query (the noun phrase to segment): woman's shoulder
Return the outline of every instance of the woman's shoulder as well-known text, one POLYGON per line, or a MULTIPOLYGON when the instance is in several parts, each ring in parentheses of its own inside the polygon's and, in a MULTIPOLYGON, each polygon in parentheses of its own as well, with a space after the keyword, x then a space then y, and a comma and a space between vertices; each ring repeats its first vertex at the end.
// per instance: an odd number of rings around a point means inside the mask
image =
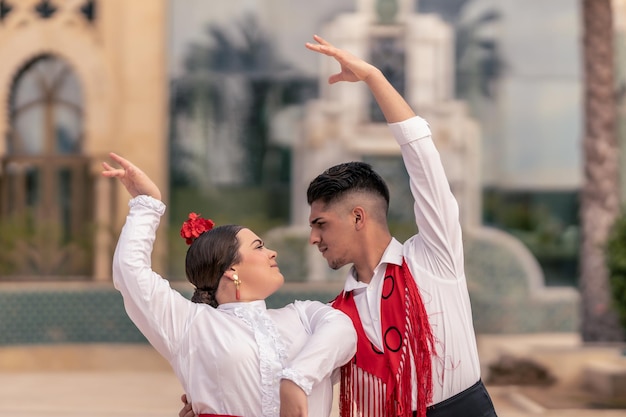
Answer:
POLYGON ((292 303, 293 308, 299 312, 309 317, 319 317, 337 314, 338 315, 343 315, 343 313, 335 308, 329 303, 322 302, 317 300, 297 300, 292 303))
POLYGON ((331 308, 333 307, 326 303, 324 303, 318 300, 296 300, 291 303, 294 307, 299 308, 305 307, 305 308, 309 307, 316 308, 321 308, 323 309, 328 308, 333 309, 331 308))

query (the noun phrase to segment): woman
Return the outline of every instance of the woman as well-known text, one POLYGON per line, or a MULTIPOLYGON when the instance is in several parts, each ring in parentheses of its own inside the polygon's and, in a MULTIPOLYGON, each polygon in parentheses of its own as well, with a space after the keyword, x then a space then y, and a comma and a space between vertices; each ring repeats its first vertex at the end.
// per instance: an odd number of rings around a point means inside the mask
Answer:
POLYGON ((284 279, 276 263, 276 253, 264 247, 262 240, 249 229, 232 225, 213 228, 211 221, 191 215, 180 233, 191 243, 186 256, 186 275, 196 289, 191 302, 170 287, 169 283, 151 269, 151 253, 159 221, 165 210, 158 187, 138 168, 114 152, 109 156, 122 168, 115 168, 104 161, 102 176, 119 179, 132 196, 129 213, 118 242, 113 261, 113 279, 115 287, 122 293, 127 314, 159 353, 168 360, 181 383, 195 413, 207 416, 329 416, 332 403, 331 372, 349 361, 356 349, 356 334, 349 318, 331 307, 316 301, 300 301, 276 310, 266 309, 265 299, 283 285, 284 279))

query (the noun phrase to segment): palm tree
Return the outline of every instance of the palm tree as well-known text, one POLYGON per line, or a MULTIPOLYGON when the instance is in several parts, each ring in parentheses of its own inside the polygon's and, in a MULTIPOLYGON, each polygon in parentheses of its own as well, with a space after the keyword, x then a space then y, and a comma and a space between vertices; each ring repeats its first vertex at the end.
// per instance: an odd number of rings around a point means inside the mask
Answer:
POLYGON ((501 15, 497 9, 488 9, 479 15, 471 19, 465 20, 457 20, 456 27, 455 47, 456 77, 455 87, 457 96, 470 99, 474 93, 478 93, 487 98, 493 98, 494 94, 493 89, 494 84, 501 76, 506 66, 501 54, 499 41, 493 36, 485 35, 481 32, 500 21, 501 15))
MULTIPOLYGON (((241 183, 248 185, 261 185, 271 181, 265 168, 270 145, 270 119, 277 110, 286 105, 302 101, 307 98, 298 93, 314 85, 314 80, 303 77, 279 56, 270 38, 262 29, 254 16, 249 15, 229 26, 208 25, 206 33, 208 42, 192 44, 185 61, 185 73, 174 82, 172 98, 175 116, 182 114, 196 122, 206 124, 203 135, 207 141, 215 141, 206 147, 207 151, 213 153, 212 162, 225 164, 230 159, 227 167, 222 166, 221 173, 230 168, 236 171, 241 183), (226 140, 215 139, 216 135, 227 136, 226 140), (211 129, 219 133, 210 134, 211 129), (230 151, 225 151, 228 144, 230 151)), ((177 156, 183 161, 192 157, 178 151, 177 156)), ((174 169, 182 164, 173 164, 174 169)))
POLYGON ((584 341, 618 341, 624 338, 616 313, 613 309, 605 250, 610 231, 620 211, 617 133, 616 129, 617 111, 614 83, 614 51, 611 0, 582 0, 583 26, 583 51, 585 82, 584 94, 585 126, 583 143, 584 165, 584 181, 580 196, 580 216, 582 231, 582 239, 580 249, 580 278, 579 282, 582 300, 582 324, 581 333, 584 341))

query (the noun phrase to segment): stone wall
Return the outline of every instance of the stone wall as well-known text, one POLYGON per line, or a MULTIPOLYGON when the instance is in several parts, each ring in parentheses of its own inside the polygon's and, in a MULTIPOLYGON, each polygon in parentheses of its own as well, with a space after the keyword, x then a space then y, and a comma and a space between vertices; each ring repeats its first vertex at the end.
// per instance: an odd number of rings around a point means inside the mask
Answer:
POLYGON ((576 289, 569 287, 545 287, 543 274, 536 260, 525 246, 514 237, 498 230, 481 227, 465 232, 465 250, 466 272, 472 305, 475 330, 481 333, 578 332, 579 323, 579 297, 576 289))

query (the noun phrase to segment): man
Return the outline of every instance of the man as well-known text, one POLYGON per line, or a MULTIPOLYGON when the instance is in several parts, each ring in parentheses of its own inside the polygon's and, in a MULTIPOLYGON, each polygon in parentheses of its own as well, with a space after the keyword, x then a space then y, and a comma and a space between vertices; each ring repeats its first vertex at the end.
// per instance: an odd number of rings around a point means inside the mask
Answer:
POLYGON ((427 123, 418 117, 378 69, 316 36, 315 42, 306 45, 308 49, 334 58, 341 66, 341 71, 329 77, 329 83, 363 81, 373 94, 400 146, 415 201, 414 212, 419 233, 402 244, 391 236, 387 223, 389 193, 384 182, 368 165, 361 163, 340 164, 327 170, 311 182, 306 195, 311 208, 309 219, 311 227, 310 242, 317 246, 332 269, 352 264, 344 289, 332 304, 352 317, 359 339, 355 361, 342 370, 342 414, 349 415, 354 408, 362 415, 400 415, 433 416, 496 416, 493 405, 480 379, 480 367, 465 276, 461 229, 458 205, 451 191, 427 123))
MULTIPOLYGON (((389 192, 384 182, 367 164, 352 162, 331 167, 312 181, 307 191, 307 198, 310 205, 310 243, 317 246, 331 268, 336 269, 352 263, 343 292, 333 301, 333 305, 352 317, 358 336, 357 352, 353 361, 341 370, 341 415, 438 417, 445 416, 496 416, 490 397, 480 379, 480 368, 464 269, 464 258, 458 205, 451 191, 427 123, 417 115, 377 68, 315 36, 316 43, 306 43, 308 49, 335 58, 342 70, 329 78, 329 83, 346 82, 364 82, 375 97, 400 147, 415 201, 414 214, 419 233, 402 244, 391 236, 387 223, 389 192)), ((186 416, 184 407, 179 416, 186 416)))

